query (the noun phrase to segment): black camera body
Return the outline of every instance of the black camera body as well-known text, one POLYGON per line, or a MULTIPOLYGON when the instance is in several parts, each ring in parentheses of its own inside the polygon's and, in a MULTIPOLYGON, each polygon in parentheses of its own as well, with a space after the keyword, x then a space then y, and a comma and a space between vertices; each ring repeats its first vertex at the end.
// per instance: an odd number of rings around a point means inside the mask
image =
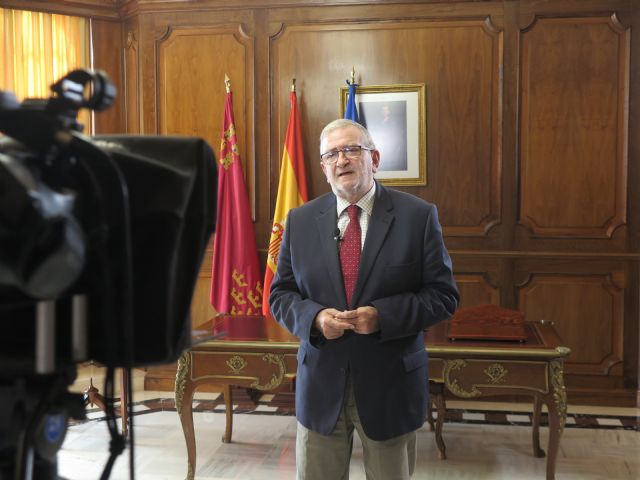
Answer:
POLYGON ((0 91, 0 131, 7 136, 0 139, 0 365, 0 478, 56 478, 55 455, 64 438, 67 416, 83 415, 84 405, 66 390, 74 380, 76 363, 92 359, 108 367, 134 367, 173 362, 190 343, 189 312, 192 294, 206 247, 215 228, 216 202, 216 171, 214 154, 204 140, 184 137, 119 136, 84 137, 76 120, 78 108, 105 109, 112 103, 116 91, 104 73, 77 70, 53 85, 51 99, 17 103, 11 94, 0 91))

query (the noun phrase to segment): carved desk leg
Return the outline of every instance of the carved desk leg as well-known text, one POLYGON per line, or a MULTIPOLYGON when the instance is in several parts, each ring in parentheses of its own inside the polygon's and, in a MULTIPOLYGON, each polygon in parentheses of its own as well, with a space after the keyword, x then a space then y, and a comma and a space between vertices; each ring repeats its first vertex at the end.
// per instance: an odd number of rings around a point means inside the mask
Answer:
POLYGON ((186 480, 193 480, 196 464, 196 447, 194 431, 193 416, 192 408, 193 402, 193 397, 195 388, 190 378, 191 358, 191 354, 187 351, 182 354, 178 361, 175 386, 175 403, 177 412, 179 415, 187 447, 188 461, 188 470, 186 480))
POLYGON ((94 386, 92 382, 92 377, 90 380, 90 387, 84 391, 85 401, 86 404, 90 404, 91 406, 95 405, 99 407, 102 411, 106 411, 106 406, 104 401, 104 397, 100 394, 98 389, 94 386))
POLYGON ((539 429, 541 417, 541 413, 542 399, 539 395, 534 395, 533 407, 532 426, 532 435, 533 453, 533 457, 540 458, 545 456, 544 450, 540 448, 539 433, 539 429))
POLYGON ((446 459, 446 447, 442 435, 443 425, 446 414, 446 403, 444 395, 444 385, 439 383, 434 383, 430 382, 430 392, 433 396, 433 400, 435 404, 437 413, 435 432, 435 438, 439 453, 439 457, 442 461, 446 459))
POLYGON ((121 403, 120 407, 122 427, 122 435, 126 437, 128 436, 128 425, 129 421, 128 417, 129 409, 129 387, 130 379, 129 374, 130 370, 124 367, 121 372, 122 376, 121 387, 121 403))
MULTIPOLYGON (((113 402, 120 401, 120 407, 116 408, 116 413, 121 413, 122 433, 126 438, 128 435, 128 409, 129 399, 128 395, 129 373, 127 369, 122 369, 121 386, 121 397, 112 399, 113 402)), ((93 385, 91 377, 89 388, 84 391, 84 398, 85 404, 95 405, 103 411, 106 412, 105 398, 100 394, 98 389, 93 385)))
POLYGON ((433 399, 431 399, 427 406, 427 421, 429 425, 429 429, 432 433, 433 432, 435 431, 435 427, 433 417, 433 399))
POLYGON ((563 360, 553 360, 550 364, 550 369, 552 392, 545 398, 549 413, 549 440, 547 452, 547 467, 546 476, 547 480, 555 480, 555 469, 560 439, 566 422, 567 403, 566 392, 563 377, 563 360))
POLYGON ((226 384, 224 387, 223 393, 225 405, 226 420, 226 424, 224 436, 222 438, 222 443, 231 443, 232 436, 233 420, 232 389, 231 385, 226 384))

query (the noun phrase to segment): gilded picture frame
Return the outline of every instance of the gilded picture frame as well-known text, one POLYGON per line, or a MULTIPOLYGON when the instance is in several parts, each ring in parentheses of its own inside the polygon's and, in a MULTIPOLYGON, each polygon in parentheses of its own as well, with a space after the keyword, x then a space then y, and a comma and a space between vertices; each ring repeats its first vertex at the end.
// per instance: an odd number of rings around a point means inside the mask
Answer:
MULTIPOLYGON (((422 186, 427 184, 426 139, 426 88, 424 83, 408 84, 358 86, 355 100, 360 122, 368 129, 380 154, 381 160, 379 169, 375 176, 377 180, 386 185, 397 186, 422 186)), ((344 117, 349 88, 345 86, 340 89, 340 107, 341 117, 344 117)))

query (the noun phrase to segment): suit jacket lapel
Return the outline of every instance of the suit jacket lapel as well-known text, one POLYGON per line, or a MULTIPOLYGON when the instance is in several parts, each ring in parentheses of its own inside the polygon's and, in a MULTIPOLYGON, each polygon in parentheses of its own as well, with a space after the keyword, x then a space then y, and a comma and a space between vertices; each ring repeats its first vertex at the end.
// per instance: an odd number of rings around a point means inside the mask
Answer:
POLYGON ((394 219, 392 202, 385 188, 377 182, 376 187, 376 196, 363 250, 362 252, 358 276, 353 299, 354 303, 358 301, 368 277, 387 235, 387 233, 392 224, 394 219))
MULTIPOLYGON (((322 252, 328 272, 331 284, 335 291, 337 299, 342 299, 342 303, 346 305, 346 297, 339 258, 338 251, 338 244, 334 238, 333 234, 337 225, 336 200, 334 195, 327 195, 327 201, 322 204, 319 212, 316 218, 316 224, 318 229, 318 233, 322 246, 322 252)), ((313 255, 315 253, 309 252, 313 255)))

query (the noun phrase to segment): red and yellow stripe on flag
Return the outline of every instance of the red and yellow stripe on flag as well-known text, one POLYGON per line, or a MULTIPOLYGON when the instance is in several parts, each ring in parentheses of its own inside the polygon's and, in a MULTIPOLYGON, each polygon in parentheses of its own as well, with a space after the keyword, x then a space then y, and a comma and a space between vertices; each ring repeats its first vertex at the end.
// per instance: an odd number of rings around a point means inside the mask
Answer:
POLYGON ((236 315, 260 315, 262 300, 262 283, 260 277, 260 268, 246 186, 238 147, 233 115, 232 94, 227 78, 227 94, 219 159, 218 179, 217 222, 214 238, 210 300, 213 307, 220 313, 236 315))
POLYGON ((267 253, 267 264, 265 273, 263 303, 262 311, 264 316, 270 316, 268 301, 270 287, 276 271, 280 247, 285 228, 287 215, 290 209, 300 206, 308 200, 303 148, 299 114, 298 113, 296 92, 293 86, 290 95, 291 110, 284 144, 279 183, 272 230, 267 253))

